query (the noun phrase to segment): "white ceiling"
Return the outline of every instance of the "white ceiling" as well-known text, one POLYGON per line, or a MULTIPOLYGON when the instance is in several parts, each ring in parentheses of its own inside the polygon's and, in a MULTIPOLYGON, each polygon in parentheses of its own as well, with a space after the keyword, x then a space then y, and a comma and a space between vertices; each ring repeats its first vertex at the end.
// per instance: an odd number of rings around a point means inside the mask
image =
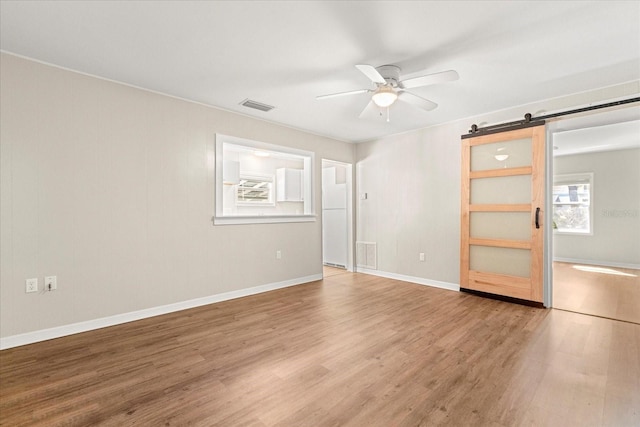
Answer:
POLYGON ((636 148, 640 148, 640 120, 631 121, 611 124, 595 127, 579 129, 557 133, 553 136, 554 154, 556 156, 569 155, 574 154, 618 150, 636 148))
POLYGON ((0 47, 4 51, 87 73, 199 102, 346 141, 362 141, 546 99, 640 79, 640 2, 632 1, 316 1, 0 1, 0 47), (316 95, 373 87, 366 77, 353 67, 357 64, 399 64, 405 77, 454 69, 461 75, 458 81, 416 89, 412 91, 439 104, 437 109, 428 113, 400 104, 392 106, 390 121, 358 119, 361 110, 368 104, 369 93, 316 101, 316 95), (271 112, 254 111, 238 104, 246 98, 276 106, 271 112))

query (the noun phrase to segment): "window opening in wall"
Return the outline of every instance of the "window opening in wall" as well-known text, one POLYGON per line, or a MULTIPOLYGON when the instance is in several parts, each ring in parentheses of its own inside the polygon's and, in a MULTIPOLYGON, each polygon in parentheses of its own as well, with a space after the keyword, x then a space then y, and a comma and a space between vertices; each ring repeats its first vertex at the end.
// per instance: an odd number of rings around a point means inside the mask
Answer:
POLYGON ((228 224, 315 221, 313 187, 313 172, 314 156, 312 152, 224 135, 216 134, 216 191, 214 224, 228 224))
POLYGON ((554 181, 552 198, 553 202, 553 227, 555 232, 560 233, 593 235, 592 223, 593 213, 592 197, 593 185, 593 173, 581 173, 583 174, 559 175, 554 177, 554 181))

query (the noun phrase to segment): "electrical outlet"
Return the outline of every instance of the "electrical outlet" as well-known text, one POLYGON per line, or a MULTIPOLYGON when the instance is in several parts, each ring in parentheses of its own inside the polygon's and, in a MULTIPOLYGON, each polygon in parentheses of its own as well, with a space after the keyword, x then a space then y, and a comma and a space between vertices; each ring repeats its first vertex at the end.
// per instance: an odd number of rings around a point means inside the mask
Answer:
POLYGON ((425 260, 425 253, 419 253, 419 261, 424 262, 425 260))
POLYGON ((30 279, 26 279, 26 290, 25 288, 26 293, 38 292, 38 279, 36 278, 32 278, 30 279))
POLYGON ((45 291, 52 291, 57 289, 57 277, 55 276, 48 276, 44 278, 44 287, 45 291))
POLYGON ((282 257, 282 255, 281 250, 277 250, 276 253, 276 259, 281 259, 282 257))

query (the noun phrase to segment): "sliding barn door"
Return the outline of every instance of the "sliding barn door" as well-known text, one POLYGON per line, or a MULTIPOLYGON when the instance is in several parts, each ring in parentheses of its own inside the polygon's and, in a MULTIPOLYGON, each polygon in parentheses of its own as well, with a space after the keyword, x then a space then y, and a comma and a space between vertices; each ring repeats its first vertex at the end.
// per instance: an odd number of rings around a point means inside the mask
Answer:
POLYGON ((462 140, 461 246, 461 288, 538 302, 543 302, 543 252, 544 168, 545 126, 540 125, 481 136, 463 135, 462 140))

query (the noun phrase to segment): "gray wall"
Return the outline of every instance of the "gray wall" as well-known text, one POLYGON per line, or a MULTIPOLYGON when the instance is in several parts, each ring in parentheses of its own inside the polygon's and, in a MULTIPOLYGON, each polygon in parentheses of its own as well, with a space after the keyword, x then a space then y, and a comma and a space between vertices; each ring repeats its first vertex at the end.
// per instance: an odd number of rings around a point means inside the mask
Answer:
POLYGON ((0 63, 1 89, 1 229, 0 338, 121 314, 237 290, 321 274, 322 268, 320 205, 321 161, 322 157, 352 163, 355 149, 352 145, 235 114, 2 54, 0 63), (318 220, 310 223, 213 226, 215 132, 316 152, 315 203, 318 220), (25 294, 25 278, 38 277, 41 289, 44 276, 57 275, 57 292, 25 294), (282 260, 275 260, 275 250, 282 250, 282 260))
POLYGON ((594 173, 593 204, 593 235, 575 235, 555 234, 554 239, 554 258, 610 265, 626 265, 640 267, 640 148, 554 157, 554 174, 564 174, 590 172, 594 173))
POLYGON ((358 194, 367 193, 367 199, 358 198, 357 241, 377 242, 377 270, 382 271, 452 283, 458 283, 460 220, 460 134, 464 131, 455 125, 445 125, 372 142, 359 144, 357 150, 356 181, 358 194), (425 253, 425 262, 418 261, 420 252, 425 253))

